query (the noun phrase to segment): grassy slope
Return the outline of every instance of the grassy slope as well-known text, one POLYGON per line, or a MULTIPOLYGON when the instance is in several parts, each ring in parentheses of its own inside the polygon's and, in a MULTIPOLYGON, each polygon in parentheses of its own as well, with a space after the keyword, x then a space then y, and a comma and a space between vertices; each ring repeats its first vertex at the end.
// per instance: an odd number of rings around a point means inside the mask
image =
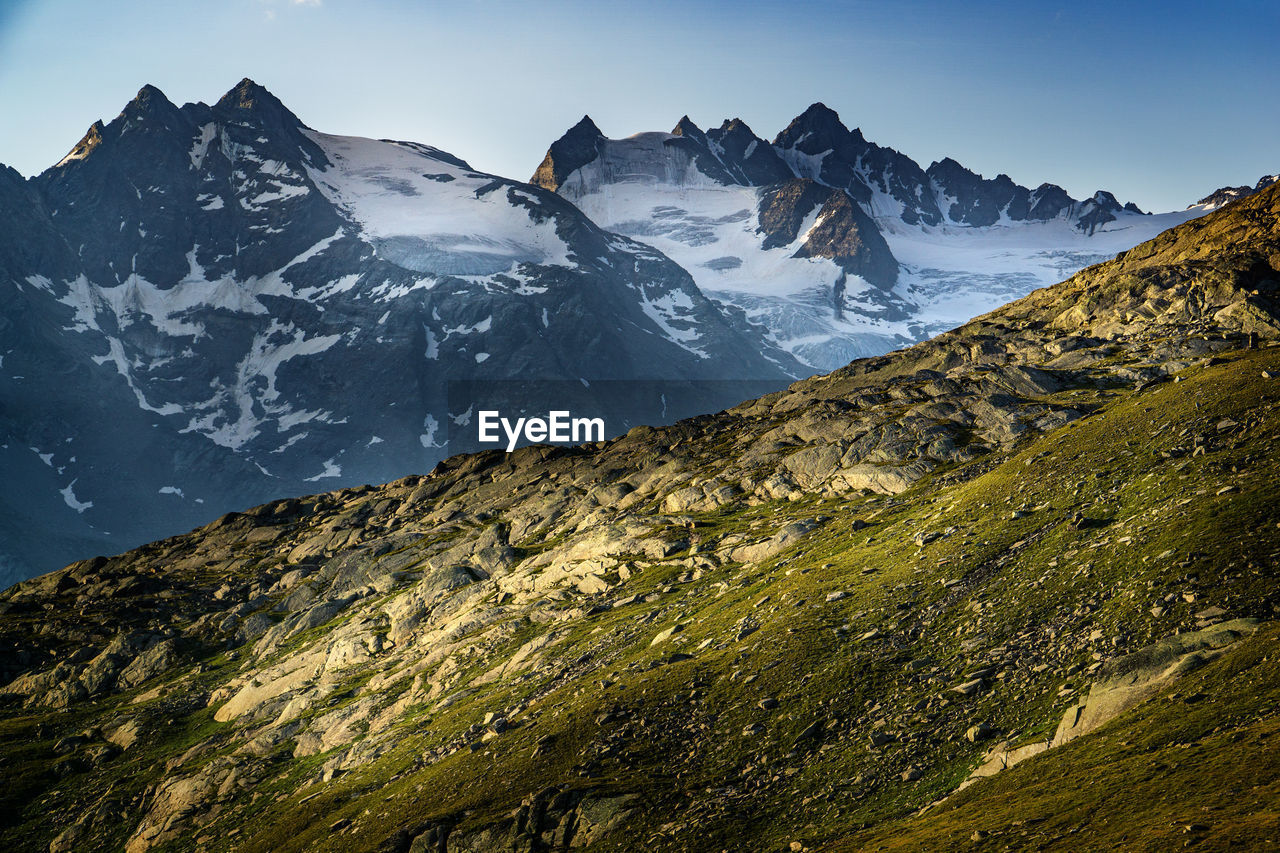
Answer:
MULTIPOLYGON (((607 691, 557 690, 541 702, 542 718, 478 754, 463 754, 387 783, 407 766, 421 732, 407 732, 406 757, 357 773, 301 806, 309 788, 268 807, 245 849, 374 849, 395 827, 464 811, 463 826, 499 817, 544 781, 571 779, 582 758, 623 728, 619 751, 579 784, 642 793, 650 827, 668 826, 669 837, 645 839, 652 849, 736 848, 748 836, 765 848, 836 838, 852 827, 896 817, 953 789, 984 751, 960 736, 979 720, 1026 739, 1052 729, 1071 698, 1057 695, 1063 671, 1087 667, 1106 645, 1079 642, 1094 629, 1126 632, 1132 649, 1194 623, 1193 613, 1213 602, 1238 615, 1268 616, 1277 602, 1276 470, 1272 465, 1280 382, 1260 378, 1263 368, 1280 372, 1280 352, 1236 353, 1227 363, 1188 371, 1186 380, 1117 399, 1094 417, 1034 441, 990 472, 948 488, 927 483, 896 500, 756 508, 746 513, 828 514, 836 519, 799 556, 782 555, 785 567, 763 566, 756 577, 724 569, 732 591, 720 597, 690 590, 666 617, 642 630, 652 635, 678 617, 688 622, 685 647, 727 640, 726 631, 748 612, 762 623, 756 635, 684 662, 649 670, 665 653, 643 643, 617 644, 607 691), (985 659, 988 650, 1057 623, 1070 645, 1043 658, 1052 668, 1034 675, 1035 656, 1008 665, 1010 682, 1022 681, 1016 703, 1003 687, 914 716, 899 712, 892 727, 909 739, 874 751, 864 737, 876 703, 899 711, 939 693, 985 659), (1204 456, 1172 461, 1162 458, 1184 428, 1204 429, 1224 418, 1263 424, 1204 456), (815 719, 827 720, 830 731, 819 748, 792 749, 793 739, 815 719), (903 545, 914 531, 954 527, 959 531, 920 550, 903 545), (1165 593, 1198 590, 1197 603, 1178 600, 1160 620, 1148 608, 1165 593), (903 674, 905 662, 930 658, 943 677, 930 680, 903 674), (619 706, 647 724, 596 724, 597 716, 619 706), (1062 521, 1078 507, 1097 523, 1077 532, 1062 521), (354 831, 331 836, 327 826, 340 815, 356 818, 354 831), (533 740, 550 735, 557 740, 549 755, 531 758, 533 740), (895 773, 912 763, 924 766, 923 779, 904 784, 895 773), (875 515, 873 528, 852 534, 843 522, 875 515), (914 607, 898 616, 903 584, 913 584, 914 607), (755 705, 765 695, 779 698, 782 710, 770 714, 755 705), (753 607, 765 595, 806 606, 753 607), (816 604, 835 588, 854 593, 841 602, 816 604), (1010 520, 1010 506, 1039 506, 1025 519, 1010 520), (767 727, 759 737, 742 737, 742 728, 757 721, 767 727), (1090 614, 1063 620, 1087 601, 1099 602, 1090 614), (887 633, 884 640, 855 640, 873 627, 887 633), (989 602, 988 615, 974 615, 975 602, 989 602), (1234 484, 1242 491, 1217 496, 1218 488, 1234 484)), ((601 634, 638 632, 626 610, 601 617, 564 644, 563 656, 599 653, 601 634)), ((1034 790, 1002 779, 977 786, 954 801, 974 804, 984 792, 1008 814, 1026 813, 1034 790)), ((1211 729, 1243 713, 1275 713, 1274 697, 1246 692, 1224 707, 1210 701, 1194 709, 1211 729)), ((509 699, 497 688, 424 725, 429 732, 475 719, 481 709, 509 699)), ((1009 779, 1026 778, 1043 761, 1071 769, 1073 753, 1098 760, 1089 739, 1020 769, 1009 779)), ((914 822, 925 848, 948 836, 952 824, 931 816, 914 822)), ((1155 809, 1125 825, 1151 827, 1164 819, 1155 809)), ((1213 762, 1200 769, 1204 789, 1218 785, 1213 762)), ((731 528, 745 519, 717 515, 706 521, 731 528)), ((1215 694, 1212 678, 1225 664, 1197 676, 1215 694)), ((1158 743, 1167 727, 1153 730, 1149 742, 1158 743)), ((1087 675, 1066 676, 1083 688, 1087 675)), ((629 837, 617 849, 635 849, 629 837)))
MULTIPOLYGON (((1084 687, 1089 666, 1118 630, 1132 649, 1194 623, 1194 612, 1215 603, 1235 615, 1271 616, 1277 603, 1276 418, 1280 381, 1261 378, 1264 369, 1280 373, 1280 350, 1230 353, 1222 364, 1186 370, 1185 379, 1132 395, 1098 391, 1099 413, 1030 442, 977 477, 946 470, 899 497, 772 504, 704 515, 709 532, 826 514, 832 520, 799 547, 757 567, 728 566, 690 584, 675 584, 682 567, 656 564, 628 586, 631 592, 667 591, 651 622, 649 605, 622 608, 582 621, 556 649, 560 660, 592 655, 600 666, 590 679, 540 684, 537 676, 483 688, 440 713, 405 724, 397 751, 325 786, 300 785, 325 756, 297 761, 280 749, 271 775, 250 786, 220 821, 169 846, 256 850, 376 850, 395 829, 442 817, 476 826, 508 814, 525 796, 553 783, 640 794, 648 849, 784 848, 789 841, 834 842, 866 823, 876 834, 853 836, 854 847, 891 843, 914 849, 967 842, 973 826, 995 832, 1036 813, 1041 789, 1058 790, 1063 816, 1025 836, 1004 830, 1000 842, 1033 845, 1066 830, 1105 788, 1078 783, 1103 763, 1145 808, 1130 821, 1111 820, 1136 848, 1135 834, 1172 831, 1166 815, 1220 802, 1238 775, 1267 764, 1268 750, 1255 747, 1275 725, 1275 695, 1244 690, 1191 709, 1207 730, 1227 726, 1228 761, 1206 745, 1179 762, 1161 755, 1194 738, 1177 733, 1185 710, 1160 702, 1140 712, 1158 723, 1148 735, 1090 737, 967 791, 923 818, 898 824, 897 819, 953 790, 986 749, 962 738, 968 726, 985 721, 1016 742, 1050 731, 1072 697, 1058 695, 1063 680, 1084 687), (422 768, 416 758, 495 708, 544 691, 520 725, 476 753, 464 751, 422 768), (999 649, 1020 648, 999 665, 1007 677, 970 700, 946 691, 999 649), (1161 807, 1145 790, 1177 782, 1158 768, 1176 764, 1201 793, 1161 807), (663 665, 675 647, 650 647, 647 639, 678 620, 686 624, 679 650, 712 642, 692 659, 663 665), (1183 429, 1214 436, 1209 454, 1170 460, 1160 453, 1187 444, 1183 429), (868 737, 880 718, 897 742, 872 749, 868 737), (817 719, 826 722, 821 739, 792 746, 797 736, 817 719), (1226 417, 1254 427, 1218 437, 1214 425, 1226 417), (956 529, 922 548, 910 542, 916 532, 956 529), (1148 608, 1170 591, 1180 596, 1158 620, 1148 608), (761 627, 739 643, 733 629, 747 615, 761 627), (1078 508, 1094 523, 1075 531, 1063 521, 1078 508), (921 780, 903 783, 897 776, 912 765, 924 771, 921 780), (775 712, 756 706, 767 695, 780 700, 775 712), (328 828, 343 816, 354 823, 339 834, 328 828), (1096 628, 1108 639, 1090 644, 1082 639, 1096 628), (852 518, 869 519, 872 527, 852 532, 852 518), (824 600, 835 589, 851 594, 837 603, 824 600), (550 736, 552 741, 534 758, 534 742, 550 736), (1010 518, 1014 507, 1035 508, 1024 518, 1010 518), (742 735, 753 722, 765 726, 758 736, 742 735), (860 641, 874 627, 885 636, 860 641)), ((65 712, 29 717, 12 708, 2 723, 9 745, 45 726, 44 740, 7 749, 6 801, 23 815, 2 836, 11 849, 46 849, 51 831, 100 798, 121 812, 121 835, 98 836, 85 849, 115 849, 129 830, 130 797, 194 743, 224 728, 170 695, 139 703, 155 715, 171 712, 175 724, 98 775, 50 773, 48 749, 55 738, 135 708, 138 689, 65 712)), ((1225 661, 1197 676, 1209 696, 1230 693, 1225 661)), ((204 682, 215 685, 232 664, 222 655, 205 660, 204 682)), ((624 835, 614 849, 635 849, 636 836, 624 835)))
POLYGON ((1256 850, 1280 848, 1280 631, 1273 627, 1231 649, 1225 656, 1092 736, 1081 738, 959 794, 924 816, 884 823, 829 845, 832 850, 917 851, 1030 849, 1072 851, 1098 850, 1161 851, 1190 847, 1196 850, 1256 850))

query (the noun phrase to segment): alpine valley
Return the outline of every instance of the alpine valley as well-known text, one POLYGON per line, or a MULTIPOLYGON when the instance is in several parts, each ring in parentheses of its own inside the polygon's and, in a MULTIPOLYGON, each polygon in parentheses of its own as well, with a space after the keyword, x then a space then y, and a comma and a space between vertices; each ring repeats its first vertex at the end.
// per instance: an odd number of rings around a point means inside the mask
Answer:
MULTIPOLYGON (((0 848, 15 851, 369 851, 373 853, 506 853, 510 851, 1267 850, 1280 840, 1280 335, 1280 185, 1270 185, 922 343, 852 363, 726 410, 575 447, 531 446, 450 457, 425 475, 269 502, 116 556, 83 560, 0 592, 0 848)), ((11 181, 32 240, 15 242, 9 261, 45 265, 13 292, 29 306, 62 305, 9 358, 61 354, 44 387, 95 388, 70 339, 88 364, 113 371, 152 432, 173 418, 209 448, 283 445, 278 425, 293 419, 334 439, 360 433, 327 403, 306 409, 285 391, 304 384, 286 368, 346 346, 331 317, 345 317, 359 381, 373 381, 384 341, 403 320, 355 326, 344 305, 418 311, 402 334, 474 357, 501 321, 589 302, 576 276, 616 315, 652 320, 647 345, 674 369, 736 352, 748 366, 764 359, 676 265, 639 244, 601 231, 551 192, 480 176, 428 148, 328 138, 305 129, 248 84, 214 107, 171 108, 153 91, 33 186, 11 181), (203 210, 246 218, 227 244, 166 195, 111 231, 192 228, 186 252, 106 240, 80 254, 104 219, 96 200, 173 192, 138 177, 162 158, 203 210), (192 413, 175 414, 184 384, 146 378, 162 357, 209 366, 192 413), (217 342, 235 338, 241 317, 268 324, 244 338, 243 373, 218 374, 217 342), (272 257, 252 235, 302 221, 315 229, 272 257), (422 213, 381 214, 416 197, 447 198, 458 212, 443 224, 422 213), (97 157, 147 141, 137 172, 97 157), (428 263, 454 265, 435 285, 418 285, 428 263), (502 238, 480 243, 467 225, 472 214, 502 238), (253 370, 251 406, 226 409, 253 370), (410 240, 387 224, 412 215, 419 235, 410 240)), ((865 279, 884 245, 832 165, 821 184, 790 184, 860 234, 864 254, 815 241, 811 254, 865 279)), ((563 188, 604 179, 555 151, 541 175, 563 188)), ((326 401, 342 399, 343 364, 320 362, 309 382, 326 401)), ((894 216, 934 216, 932 203, 908 192, 894 216)), ((85 451, 45 442, 54 471, 85 451)), ((772 248, 737 241, 744 268, 772 248)), ((213 450, 180 461, 210 476, 213 450)))
POLYGON ((810 107, 769 144, 736 119, 705 133, 685 117, 672 130, 610 141, 586 118, 553 145, 529 185, 476 171, 463 160, 427 145, 327 135, 306 126, 265 89, 246 79, 214 104, 175 105, 149 85, 109 124, 98 122, 60 163, 31 180, 0 168, 0 466, 0 586, 96 553, 111 553, 196 526, 230 510, 327 487, 383 482, 429 467, 466 445, 458 437, 474 429, 474 401, 449 384, 557 381, 556 404, 594 414, 608 408, 608 435, 723 408, 810 374, 920 340, 1130 247, 1249 188, 1226 188, 1184 212, 1147 216, 1102 191, 1080 202, 1050 183, 1029 191, 1002 175, 988 181, 948 159, 924 169, 904 155, 869 142, 820 103, 810 107))

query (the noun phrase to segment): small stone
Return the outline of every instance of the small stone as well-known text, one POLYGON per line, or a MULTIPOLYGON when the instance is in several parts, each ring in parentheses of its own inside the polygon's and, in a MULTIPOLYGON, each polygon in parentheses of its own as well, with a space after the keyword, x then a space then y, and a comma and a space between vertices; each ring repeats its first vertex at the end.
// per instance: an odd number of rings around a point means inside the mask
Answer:
POLYGON ((982 689, 984 683, 982 678, 977 678, 952 687, 950 691, 955 692, 967 697, 975 695, 982 689))
POLYGON ((794 744, 797 745, 805 741, 820 739, 824 728, 824 722, 821 720, 817 720, 804 729, 795 739, 794 744))
POLYGON ((827 594, 825 598, 826 602, 831 603, 840 601, 848 597, 847 592, 840 590, 842 591, 835 591, 827 594))
POLYGON ((911 782, 919 780, 923 777, 923 772, 920 768, 913 766, 904 771, 901 775, 901 779, 906 782, 911 782))
POLYGON ((988 724, 984 722, 969 728, 966 732, 965 737, 969 742, 976 743, 989 737, 995 732, 988 724))
POLYGON ((777 699, 772 697, 761 698, 757 706, 764 710, 772 710, 779 707, 779 703, 777 699))
POLYGON ((683 630, 684 625, 676 624, 658 633, 651 642, 651 646, 655 646, 668 640, 673 636, 683 630))

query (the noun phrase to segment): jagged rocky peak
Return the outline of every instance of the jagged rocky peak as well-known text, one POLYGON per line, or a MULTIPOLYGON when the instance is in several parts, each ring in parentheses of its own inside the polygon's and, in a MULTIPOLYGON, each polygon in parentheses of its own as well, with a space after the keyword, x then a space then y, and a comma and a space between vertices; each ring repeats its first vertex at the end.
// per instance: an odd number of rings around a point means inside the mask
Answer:
POLYGON ((927 177, 944 202, 942 213, 954 222, 977 226, 994 225, 1004 214, 1011 219, 1025 219, 1028 211, 1029 190, 1017 185, 1008 175, 1000 174, 994 179, 988 180, 949 157, 932 163, 926 171, 927 177))
POLYGON ((683 115, 671 132, 673 136, 679 136, 689 139, 705 146, 707 139, 706 133, 701 129, 690 119, 688 115, 683 115))
POLYGON ((715 153, 728 170, 733 173, 739 182, 754 186, 766 186, 794 179, 794 173, 772 146, 755 134, 747 124, 738 117, 723 122, 720 128, 709 131, 707 137, 716 147, 715 153))
POLYGON ((1213 210, 1238 199, 1248 197, 1280 181, 1280 174, 1263 175, 1253 187, 1246 185, 1221 187, 1188 207, 1202 207, 1208 210, 1213 210))
POLYGON ((139 90, 137 94, 126 106, 121 115, 126 116, 139 114, 144 115, 160 112, 178 111, 178 109, 159 88, 151 84, 146 84, 139 90))
POLYGON ((1000 173, 993 179, 986 179, 980 174, 969 169, 950 157, 946 157, 942 160, 933 162, 926 170, 926 174, 944 188, 955 186, 987 184, 1012 190, 1018 185, 1006 174, 1000 173))
POLYGON ((606 138, 589 116, 585 114, 582 119, 551 145, 543 160, 529 182, 554 192, 558 189, 566 177, 597 157, 606 138))
POLYGON ((205 113, 210 113, 212 118, 222 121, 241 122, 265 129, 284 133, 284 137, 295 143, 301 142, 301 138, 297 131, 306 127, 299 118, 293 113, 269 90, 246 77, 219 99, 210 110, 196 104, 190 114, 194 121, 201 122, 207 120, 205 113))
POLYGON ((1085 233, 1091 235, 1101 226, 1116 219, 1116 214, 1124 209, 1111 193, 1104 190, 1098 190, 1088 199, 1080 203, 1078 208, 1072 211, 1076 216, 1076 228, 1085 233))
POLYGON ((76 161, 82 160, 102 143, 104 126, 101 120, 96 120, 66 156, 55 165, 63 166, 76 161))
POLYGON ((248 110, 277 109, 287 111, 282 102, 264 87, 246 77, 220 98, 216 105, 225 108, 248 110))
POLYGON ((126 130, 140 130, 151 134, 168 132, 185 124, 182 112, 160 89, 148 83, 142 87, 131 101, 127 103, 119 115, 99 132, 108 139, 116 138, 124 134, 126 130))
POLYGON ((1030 193, 1030 209, 1028 215, 1029 219, 1046 220, 1053 219, 1065 209, 1072 205, 1074 201, 1061 186, 1049 183, 1043 183, 1030 193))
POLYGON ((851 139, 856 142, 865 142, 859 129, 851 131, 841 122, 838 114, 821 102, 816 102, 794 119, 774 140, 774 144, 782 148, 795 148, 806 153, 816 154, 835 149, 851 139))
POLYGON ((1090 200, 1095 204, 1113 210, 1119 210, 1123 209, 1121 205, 1113 194, 1105 190, 1096 190, 1090 200))

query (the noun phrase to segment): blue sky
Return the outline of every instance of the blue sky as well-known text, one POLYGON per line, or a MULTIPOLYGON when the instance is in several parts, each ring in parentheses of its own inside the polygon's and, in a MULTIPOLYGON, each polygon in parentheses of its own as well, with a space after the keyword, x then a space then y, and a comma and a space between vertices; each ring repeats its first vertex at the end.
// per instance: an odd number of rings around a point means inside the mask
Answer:
POLYGON ((621 2, 580 0, 431 2, 400 0, 183 0, 105 3, 100 0, 0 0, 0 161, 32 175, 58 160, 96 118, 111 119, 145 82, 157 85, 175 102, 212 101, 247 75, 276 93, 305 123, 327 132, 408 139, 437 145, 488 171, 527 180, 549 144, 586 112, 611 137, 671 128, 684 112, 704 127, 736 115, 769 139, 813 101, 823 101, 872 139, 927 163, 948 155, 989 177, 1003 171, 1022 184, 1058 183, 1079 198, 1103 187, 1148 209, 1178 209, 1218 186, 1249 182, 1280 169, 1280 5, 1266 0, 1203 2, 752 2, 621 2))

